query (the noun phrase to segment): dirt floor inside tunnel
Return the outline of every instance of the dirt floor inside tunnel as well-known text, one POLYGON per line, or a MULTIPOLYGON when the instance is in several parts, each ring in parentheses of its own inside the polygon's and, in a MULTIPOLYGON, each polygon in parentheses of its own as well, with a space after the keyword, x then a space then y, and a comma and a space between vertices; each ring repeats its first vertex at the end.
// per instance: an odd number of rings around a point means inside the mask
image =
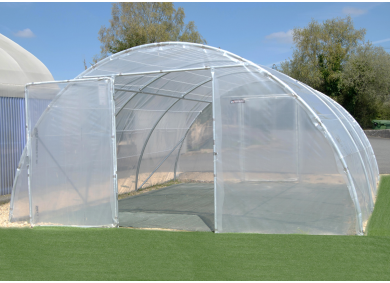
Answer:
MULTIPOLYGON (((219 200, 223 207, 219 209, 220 219, 224 229, 222 232, 238 232, 247 231, 257 233, 292 233, 321 234, 325 233, 332 234, 354 234, 354 213, 352 202, 344 184, 334 176, 322 176, 315 178, 311 176, 305 176, 305 183, 293 182, 231 182, 225 183, 223 196, 219 196, 219 200)), ((180 183, 174 185, 143 193, 119 200, 119 226, 126 227, 149 229, 164 229, 194 231, 214 231, 214 183, 180 183)))
POLYGON ((211 183, 182 183, 127 198, 119 200, 119 225, 122 227, 145 228, 155 228, 194 231, 214 231, 214 185, 211 183))

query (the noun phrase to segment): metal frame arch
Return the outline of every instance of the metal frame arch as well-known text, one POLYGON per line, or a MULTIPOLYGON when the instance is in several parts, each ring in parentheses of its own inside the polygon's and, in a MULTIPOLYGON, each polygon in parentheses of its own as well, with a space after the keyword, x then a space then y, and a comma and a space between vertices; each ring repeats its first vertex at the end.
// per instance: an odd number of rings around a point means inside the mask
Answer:
POLYGON ((335 101, 333 101, 334 104, 339 111, 339 112, 343 114, 351 124, 361 140, 363 144, 370 152, 371 156, 373 159, 372 169, 376 171, 374 174, 377 186, 379 179, 379 170, 376 158, 372 147, 371 144, 368 139, 359 125, 349 112, 345 110, 342 106, 335 101), (360 136, 359 134, 360 131, 360 136))
POLYGON ((340 151, 331 134, 320 118, 306 102, 298 95, 285 83, 275 76, 268 71, 260 67, 259 66, 259 71, 265 73, 272 78, 290 92, 290 95, 296 99, 303 107, 305 109, 310 112, 310 113, 314 118, 318 124, 319 127, 321 128, 325 138, 329 140, 333 148, 336 152, 342 164, 345 173, 346 173, 349 184, 349 186, 353 202, 354 202, 356 211, 358 224, 359 228, 358 234, 363 236, 363 230, 362 215, 360 205, 357 197, 356 190, 351 174, 343 157, 340 151))
MULTIPOLYGON (((123 105, 115 114, 117 116, 136 95, 140 93, 144 93, 146 92, 143 92, 144 89, 160 79, 161 78, 165 76, 170 74, 171 72, 167 71, 169 72, 165 72, 161 75, 151 79, 145 85, 140 88, 139 87, 139 91, 133 91, 120 88, 116 88, 115 91, 131 92, 135 92, 134 93, 123 105)), ((195 89, 204 84, 202 81, 199 86, 194 86, 194 88, 191 88, 191 92, 195 89)), ((237 65, 237 67, 244 67, 241 65, 237 65)), ((185 66, 186 67, 190 66, 193 64, 185 66)), ((167 95, 161 95, 164 96, 170 97, 167 95)), ((190 93, 186 93, 185 95, 186 95, 190 93)), ((153 94, 151 93, 147 93, 148 94, 153 94)), ((154 95, 159 95, 157 94, 156 94, 154 95)), ((178 97, 176 98, 181 98, 179 97, 178 97)))
MULTIPOLYGON (((162 75, 156 77, 149 80, 144 86, 140 87, 138 91, 133 91, 125 89, 118 88, 114 88, 114 91, 133 92, 134 92, 134 94, 130 96, 120 109, 115 114, 115 116, 118 116, 119 114, 127 105, 134 97, 141 93, 149 94, 153 94, 151 93, 147 93, 143 92, 144 89, 160 79, 165 76, 171 73, 172 72, 164 72, 166 73, 162 73, 162 75)), ((119 140, 121 140, 123 135, 123 131, 121 135, 121 136, 119 140)), ((172 97, 175 98, 181 98, 179 97, 172 97)))
MULTIPOLYGON (((115 110, 115 116, 116 118, 119 114, 127 105, 136 95, 140 93, 141 92, 135 92, 134 94, 130 96, 120 109, 119 109, 117 113, 115 110)), ((148 81, 144 86, 139 89, 141 91, 148 86, 160 78, 168 74, 169 73, 163 73, 163 74, 159 76, 148 81)), ((123 136, 123 130, 119 139, 119 141, 121 141, 123 136)), ((115 95, 116 88, 115 90, 115 85, 114 83, 114 87, 113 91, 115 95)), ((128 125, 129 121, 128 122, 127 120, 126 125, 128 125)), ((115 127, 116 129, 116 124, 115 127)))
MULTIPOLYGON (((201 102, 208 103, 199 113, 190 125, 183 137, 181 141, 179 142, 180 146, 178 152, 175 163, 174 172, 174 178, 176 181, 176 173, 178 161, 180 154, 181 148, 186 137, 188 133, 195 121, 198 116, 203 112, 205 108, 209 106, 213 102, 202 101, 198 101, 201 102)), ((208 81, 204 81, 201 85, 196 86, 189 91, 185 95, 191 94, 191 92, 200 86, 211 81, 212 83, 213 79, 209 79, 208 81)), ((249 73, 246 71, 244 72, 242 71, 233 73, 230 73, 224 74, 218 77, 219 78, 226 76, 232 75, 240 73, 249 73)), ((237 65, 237 66, 231 68, 240 68, 245 67, 241 65, 237 65)), ((140 188, 143 186, 146 181, 144 181, 140 188)), ((213 92, 211 89, 211 97, 213 93, 213 92)), ((149 178, 150 178, 152 174, 148 177, 149 178)))
POLYGON ((361 155, 358 147, 354 139, 344 124, 336 113, 329 107, 327 103, 325 103, 323 99, 320 97, 314 92, 298 81, 295 81, 299 84, 308 90, 312 93, 333 113, 344 129, 350 138, 359 156, 360 161, 362 165, 366 179, 367 184, 369 191, 369 202, 371 212, 372 212, 374 205, 371 193, 371 187, 370 180, 365 164, 361 155))
MULTIPOLYGON (((177 97, 177 100, 173 103, 171 105, 159 118, 154 125, 151 130, 150 130, 140 154, 138 161, 135 180, 135 189, 137 192, 138 188, 138 180, 139 172, 141 164, 143 157, 143 155, 149 140, 155 129, 164 116, 168 113, 171 108, 183 98, 194 90, 207 83, 211 81, 213 79, 208 79, 195 86, 188 91, 186 93, 179 97, 177 97)), ((208 103, 206 102, 201 102, 204 103, 208 103)))
MULTIPOLYGON (((180 156, 181 149, 184 141, 190 130, 196 119, 194 119, 194 120, 189 127, 186 132, 179 148, 175 163, 174 176, 175 181, 177 178, 176 174, 177 170, 177 167, 180 156)), ((233 72, 221 75, 222 76, 215 77, 214 76, 213 80, 218 79, 222 77, 242 73, 250 73, 247 71, 244 72, 242 71, 238 72, 233 73, 233 72)), ((211 102, 209 102, 209 104, 205 106, 202 110, 197 116, 197 117, 208 107, 213 103, 211 102)), ((214 72, 212 68, 211 70, 212 74, 215 76, 215 70, 214 72)), ((237 68, 241 67, 245 67, 246 66, 238 65, 237 64, 237 68)), ((213 85, 212 87, 211 96, 213 95, 213 85)), ((252 82, 252 83, 256 83, 259 81, 254 81, 256 82, 252 82)), ((231 67, 234 68, 236 67, 231 67)))
MULTIPOLYGON (((163 73, 162 75, 158 76, 157 77, 150 80, 146 83, 143 87, 139 88, 139 91, 141 91, 147 87, 154 82, 158 80, 162 77, 170 73, 163 73)), ((141 92, 134 91, 134 95, 131 96, 115 114, 116 117, 119 113, 120 113, 133 97, 139 93, 141 92)), ((119 91, 117 88, 116 91, 119 91)), ((121 90, 124 91, 126 90, 121 90)), ((115 92, 115 89, 114 90, 115 92)))
POLYGON ((103 59, 80 74, 75 78, 81 78, 87 74, 91 71, 108 62, 112 60, 122 56, 125 54, 143 49, 146 49, 156 47, 160 47, 172 45, 197 47, 201 49, 206 49, 219 52, 227 55, 230 57, 242 62, 247 62, 247 60, 235 54, 225 50, 203 44, 194 43, 186 42, 173 42, 169 42, 151 43, 133 47, 129 49, 121 51, 103 59))
POLYGON ((184 135, 183 139, 179 148, 175 163, 174 170, 174 180, 178 179, 177 178, 176 174, 177 170, 178 161, 179 159, 182 146, 189 132, 196 120, 206 108, 210 106, 212 104, 211 102, 203 108, 195 118, 186 131, 186 133, 184 135))
MULTIPOLYGON (((306 87, 309 89, 316 95, 321 99, 321 97, 335 108, 340 115, 349 123, 352 129, 352 130, 356 136, 357 141, 360 142, 360 143, 364 150, 364 152, 368 162, 368 168, 369 168, 372 185, 375 191, 376 191, 376 182, 375 178, 374 173, 368 152, 368 148, 367 147, 363 142, 356 130, 353 124, 348 120, 346 116, 334 102, 336 102, 334 100, 327 96, 315 90, 308 86, 306 87)), ((344 123, 340 120, 340 122, 344 123)), ((301 84, 305 85, 302 83, 301 83, 301 84)))
MULTIPOLYGON (((195 116, 195 117, 191 123, 185 134, 174 147, 168 154, 158 165, 139 187, 140 189, 146 183, 159 168, 165 161, 173 152, 176 148, 180 145, 178 152, 179 153, 181 149, 183 143, 189 130, 192 126, 198 117, 203 111, 206 107, 210 105, 211 103, 207 105, 195 116)), ((178 156, 176 159, 174 171, 174 180, 176 180, 176 168, 178 156)))
MULTIPOLYGON (((369 148, 375 162, 374 163, 376 170, 377 173, 375 173, 377 182, 378 182, 379 178, 379 170, 374 152, 371 145, 366 136, 356 121, 350 114, 348 111, 347 111, 340 105, 335 101, 333 101, 334 103, 332 104, 336 105, 336 108, 342 113, 344 113, 344 116, 349 118, 349 121, 357 133, 359 131, 363 133, 360 135, 360 139, 361 137, 363 142, 364 139, 365 145, 365 146, 369 148)), ((286 76, 286 75, 276 70, 276 72, 280 73, 281 75, 286 76)), ((319 91, 313 90, 316 92, 318 92, 319 91)), ((324 95, 323 94, 319 92, 320 94, 324 95)))
POLYGON ((205 45, 191 43, 175 42, 167 42, 165 43, 159 43, 149 44, 132 48, 113 55, 101 61, 81 74, 80 73, 79 77, 85 76, 89 72, 95 68, 103 65, 108 61, 123 55, 129 52, 137 50, 144 48, 155 47, 170 45, 185 45, 192 46, 207 49, 213 50, 225 54, 230 57, 233 61, 237 60, 243 62, 245 62, 257 68, 260 72, 264 72, 270 77, 286 89, 288 90, 288 94, 295 98, 300 105, 312 116, 311 119, 314 124, 318 123, 317 127, 323 132, 325 138, 329 140, 335 152, 338 155, 343 166, 348 179, 349 187, 353 194, 356 209, 358 218, 359 229, 359 233, 363 232, 360 206, 358 202, 356 204, 356 189, 350 173, 345 161, 342 157, 341 153, 331 134, 318 116, 308 104, 291 89, 288 85, 265 69, 255 64, 248 60, 242 58, 229 52, 219 49, 205 45))

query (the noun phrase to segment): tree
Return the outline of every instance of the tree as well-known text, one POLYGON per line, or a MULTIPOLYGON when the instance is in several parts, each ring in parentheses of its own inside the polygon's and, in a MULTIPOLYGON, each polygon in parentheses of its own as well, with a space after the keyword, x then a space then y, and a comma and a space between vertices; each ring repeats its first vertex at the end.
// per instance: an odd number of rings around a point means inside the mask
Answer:
MULTIPOLYGON (((175 9, 173 3, 163 2, 127 2, 123 3, 114 3, 112 6, 112 18, 110 21, 110 27, 102 26, 99 32, 99 39, 102 44, 101 49, 100 59, 106 57, 111 54, 139 45, 150 43, 169 41, 184 41, 198 43, 207 43, 198 31, 193 21, 188 22, 188 24, 184 24, 185 13, 182 7, 175 9)), ((95 55, 95 62, 98 58, 95 55)))
POLYGON ((352 18, 349 16, 343 19, 339 18, 328 20, 320 24, 313 19, 306 28, 294 28, 293 33, 293 39, 295 46, 292 60, 287 60, 281 63, 281 71, 294 78, 301 81, 322 92, 336 99, 340 94, 341 75, 343 68, 351 53, 364 39, 365 33, 365 29, 356 30, 353 25, 352 18))
POLYGON ((344 107, 350 112, 363 128, 367 128, 371 126, 371 120, 376 118, 383 119, 390 119, 389 115, 390 113, 389 105, 390 91, 390 55, 381 47, 375 47, 369 42, 357 47, 351 54, 349 59, 345 65, 341 77, 341 95, 339 100, 344 107))
POLYGON ((357 121, 364 128, 371 127, 371 120, 377 118, 390 120, 390 56, 382 47, 374 47, 370 42, 364 43, 365 29, 356 30, 349 16, 343 19, 337 18, 325 21, 321 25, 313 19, 306 28, 295 28, 292 33, 295 46, 292 59, 282 62, 279 70, 296 79, 301 81, 326 94, 341 104, 357 121))

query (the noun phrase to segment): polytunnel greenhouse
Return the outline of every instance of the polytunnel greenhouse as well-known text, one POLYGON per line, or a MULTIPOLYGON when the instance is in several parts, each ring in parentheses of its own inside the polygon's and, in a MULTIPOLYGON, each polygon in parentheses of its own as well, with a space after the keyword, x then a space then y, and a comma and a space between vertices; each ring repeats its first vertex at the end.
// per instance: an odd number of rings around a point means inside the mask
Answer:
POLYGON ((141 45, 116 54, 97 63, 73 80, 27 84, 26 89, 27 144, 19 165, 13 188, 10 215, 10 221, 29 220, 32 225, 54 225, 96 227, 132 227, 224 232, 334 234, 362 234, 374 206, 379 174, 374 152, 362 129, 349 113, 333 100, 308 86, 274 70, 251 62, 224 50, 198 44, 178 42, 141 45))

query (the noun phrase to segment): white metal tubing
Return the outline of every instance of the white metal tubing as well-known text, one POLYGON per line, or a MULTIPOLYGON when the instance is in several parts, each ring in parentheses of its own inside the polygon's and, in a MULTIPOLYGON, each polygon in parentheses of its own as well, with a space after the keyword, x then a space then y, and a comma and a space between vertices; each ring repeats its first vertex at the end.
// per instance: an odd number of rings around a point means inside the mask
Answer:
POLYGON ((325 138, 328 138, 333 148, 336 152, 343 166, 343 168, 347 176, 350 186, 351 191, 350 191, 352 199, 355 205, 356 212, 359 229, 358 234, 363 236, 363 230, 362 215, 360 205, 357 197, 356 190, 351 174, 341 153, 339 149, 332 136, 325 125, 324 125, 319 117, 304 100, 300 97, 286 84, 278 78, 266 70, 260 67, 258 67, 260 71, 265 73, 287 89, 290 93, 303 107, 305 109, 310 112, 310 113, 314 118, 318 124, 323 130, 325 138))
MULTIPOLYGON (((133 91, 136 93, 130 97, 124 104, 116 114, 117 115, 119 114, 129 101, 139 93, 142 93, 143 88, 144 89, 151 84, 164 76, 170 74, 170 72, 166 72, 168 73, 163 73, 163 74, 157 77, 152 79, 148 82, 144 85, 146 86, 141 87, 138 92, 133 91)), ((115 89, 118 91, 121 91, 134 92, 132 91, 119 88, 115 89)), ((177 98, 178 97, 172 96, 169 97, 177 98)), ((198 88, 196 87, 191 90, 198 88)), ((203 83, 200 84, 203 85, 203 83)), ((150 94, 152 93, 147 93, 150 94)), ((168 95, 163 95, 166 96, 168 95)), ((199 101, 201 100, 196 100, 199 101)))
POLYGON ((211 69, 212 85, 212 109, 213 129, 213 155, 214 187, 214 233, 218 233, 217 211, 217 160, 216 141, 216 137, 215 108, 215 72, 214 68, 211 69))
MULTIPOLYGON (((138 190, 137 185, 138 187, 138 178, 140 167, 145 149, 150 138, 156 127, 161 120, 170 109, 180 101, 180 99, 184 99, 186 95, 190 93, 197 88, 209 82, 210 81, 209 79, 200 84, 195 86, 188 91, 186 93, 179 97, 174 97, 178 99, 159 117, 159 118, 150 131, 146 139, 140 154, 140 156, 138 160, 138 163, 136 173, 135 185, 135 189, 138 190)), ((206 102, 204 101, 197 101, 200 102, 206 102)))
POLYGON ((179 148, 175 163, 174 172, 174 180, 176 180, 176 178, 177 166, 181 150, 183 144, 186 137, 192 126, 198 117, 204 110, 204 109, 210 105, 210 103, 203 108, 203 110, 198 113, 195 118, 190 125, 185 134, 182 142, 179 148))
POLYGON ((173 98, 181 100, 186 100, 200 102, 207 103, 211 103, 208 101, 195 99, 189 98, 184 98, 180 96, 176 96, 161 94, 147 92, 141 91, 129 90, 117 88, 114 90, 119 91, 130 92, 134 92, 144 94, 159 96, 173 98))
POLYGON ((139 172, 143 156, 145 150, 149 140, 156 127, 161 120, 170 109, 179 101, 181 100, 179 99, 178 99, 161 115, 152 128, 149 132, 142 149, 139 157, 137 166, 135 184, 135 189, 137 192, 138 188, 138 180, 139 172))
POLYGON ((139 187, 138 189, 141 189, 142 187, 152 176, 160 167, 165 161, 172 153, 182 142, 184 140, 184 136, 174 147, 168 154, 158 165, 146 179, 139 187))
POLYGON ((108 77, 107 75, 105 76, 89 78, 84 78, 67 80, 53 81, 35 82, 27 83, 26 86, 35 85, 49 84, 58 83, 56 84, 63 83, 79 82, 84 81, 90 81, 106 79, 111 79, 109 75, 108 77))
MULTIPOLYGON (((357 133, 359 130, 361 133, 360 138, 361 136, 362 141, 365 145, 370 151, 371 157, 373 158, 373 162, 372 166, 375 166, 375 171, 376 169, 375 175, 377 182, 379 179, 379 170, 377 162, 372 146, 364 132, 349 112, 345 110, 342 106, 335 102, 336 107, 338 108, 340 112, 344 113, 345 117, 346 117, 350 120, 349 121, 357 133), (356 124, 357 126, 354 125, 356 124)), ((377 187, 378 183, 376 183, 377 187)))
MULTIPOLYGON (((138 92, 133 91, 125 89, 118 88, 115 90, 120 91, 135 92, 135 94, 128 99, 120 109, 116 115, 118 115, 128 102, 139 93, 144 93, 146 92, 142 92, 143 88, 144 89, 151 84, 164 76, 170 74, 170 72, 166 72, 168 73, 163 73, 163 74, 157 77, 152 79, 148 82, 144 85, 146 86, 141 87, 138 92)), ((174 96, 164 95, 165 96, 173 97, 174 98, 178 98, 174 96)), ((196 85, 191 91, 195 90, 197 87, 196 85)), ((242 67, 243 66, 238 65, 234 65, 238 67, 242 67)), ((199 84, 201 85, 205 84, 203 82, 199 84)), ((198 100, 195 101, 199 101, 203 102, 204 101, 198 100)), ((147 94, 153 94, 151 93, 146 93, 147 94)), ((153 95, 157 95, 159 94, 155 94, 153 95)), ((208 80, 211 81, 211 80, 212 79, 208 80)), ((228 73, 227 75, 229 75, 228 73)))
POLYGON ((369 190, 369 194, 370 208, 372 212, 374 205, 372 198, 370 181, 365 164, 361 155, 358 147, 355 142, 353 138, 344 124, 341 120, 327 103, 320 97, 314 92, 298 81, 295 81, 299 84, 315 95, 326 107, 330 110, 340 123, 351 140, 359 156, 360 161, 363 167, 364 172, 367 184, 367 189, 369 190))
MULTIPOLYGON (((119 73, 106 75, 86 76, 82 76, 82 78, 95 78, 106 77, 110 75, 119 76, 132 76, 147 75, 152 74, 167 73, 182 72, 191 71, 208 70, 212 67, 208 66, 203 66, 205 67, 190 68, 176 69, 172 69, 153 71, 143 72, 123 73, 119 73)), ((243 64, 238 64, 234 65, 230 65, 216 66, 212 68, 217 68, 219 69, 222 68, 231 68, 242 67, 245 65, 243 64)))
MULTIPOLYGON (((95 78, 85 79, 81 79, 58 81, 59 82, 54 81, 46 82, 34 83, 30 83, 25 86, 27 90, 27 86, 34 85, 62 83, 82 82, 83 81, 94 81, 107 80, 111 80, 111 77, 107 77, 95 78)), ((56 102, 61 95, 69 86, 67 86, 67 87, 60 91, 50 103, 43 113, 42 112, 41 116, 36 123, 35 127, 39 125, 42 119, 46 113, 51 107, 54 102, 56 102)), ((26 95, 25 104, 26 110, 27 108, 27 97, 26 95)), ((27 113, 27 109, 26 112, 26 121, 28 120, 27 113)), ((29 134, 29 132, 26 133, 29 134)))
POLYGON ((244 154, 244 146, 245 148, 244 141, 244 117, 243 103, 239 103, 238 107, 238 113, 239 141, 238 140, 239 146, 238 150, 240 158, 239 157, 240 176, 241 180, 239 181, 244 182, 246 181, 244 169, 244 158, 241 157, 245 156, 244 154))
POLYGON ((379 182, 379 170, 378 165, 375 154, 371 145, 371 144, 363 130, 361 128, 356 121, 349 112, 348 112, 339 105, 337 105, 337 106, 342 113, 344 111, 346 117, 348 117, 351 123, 354 127, 356 131, 361 133, 360 137, 361 137, 365 144, 368 149, 369 149, 374 162, 373 163, 374 166, 376 171, 376 178, 379 182))
MULTIPOLYGON (((362 145, 368 162, 368 166, 370 173, 370 179, 372 183, 373 189, 375 190, 374 194, 376 191, 376 182, 371 162, 370 157, 367 151, 367 147, 360 138, 354 126, 350 123, 352 130, 356 136, 358 142, 362 145)), ((309 87, 307 88, 311 89, 315 94, 324 98, 324 100, 328 101, 328 103, 332 105, 345 120, 349 122, 347 118, 337 106, 335 101, 328 97, 328 96, 316 91, 309 87)), ((373 204, 372 202, 372 207, 371 209, 373 209, 373 204)), ((372 201, 372 197, 370 197, 371 201, 372 201)))
MULTIPOLYGON (((138 90, 141 91, 154 82, 159 79, 166 75, 170 74, 169 73, 165 73, 157 77, 152 79, 148 82, 142 87, 138 90)), ((135 92, 134 95, 131 96, 123 105, 115 115, 118 115, 123 109, 132 98, 136 96, 139 92, 135 92)), ((115 92, 115 88, 114 86, 114 90, 115 92)), ((114 78, 115 80, 115 77, 114 78)))
POLYGON ((305 101, 301 98, 287 85, 282 81, 260 66, 248 60, 244 59, 243 60, 250 65, 245 67, 253 67, 258 70, 262 73, 265 73, 289 91, 292 96, 308 111, 312 114, 324 131, 324 136, 328 138, 332 146, 336 152, 340 159, 342 163, 348 179, 352 192, 351 196, 354 202, 357 215, 357 219, 359 227, 358 235, 363 235, 363 231, 362 218, 361 212, 360 205, 357 198, 356 191, 353 180, 340 151, 334 140, 332 136, 329 132, 326 127, 316 113, 309 107, 305 101))
POLYGON ((29 204, 29 218, 30 226, 33 227, 32 210, 32 205, 31 184, 30 169, 31 161, 31 157, 30 159, 31 153, 31 144, 29 133, 29 126, 28 97, 28 93, 27 84, 25 87, 25 104, 26 120, 25 118, 26 124, 26 140, 27 138, 26 145, 27 147, 26 162, 28 162, 27 167, 27 173, 28 179, 27 178, 28 184, 29 204))
MULTIPOLYGON (((319 96, 323 97, 324 99, 325 100, 329 102, 345 120, 345 121, 350 122, 352 122, 348 120, 348 117, 343 113, 339 107, 338 103, 332 99, 328 96, 311 88, 310 86, 306 86, 313 91, 319 96)), ((372 177, 374 177, 374 174, 371 162, 369 153, 368 152, 368 147, 361 138, 355 128, 353 124, 354 123, 350 123, 352 130, 356 136, 357 139, 363 147, 368 161, 370 166, 369 167, 373 175, 372 177)), ((374 186, 376 183, 374 179, 374 181, 374 186)))
POLYGON ((119 218, 118 197, 118 193, 117 172, 117 161, 116 140, 116 125, 115 104, 114 96, 115 92, 115 79, 114 75, 111 79, 111 81, 110 90, 111 94, 110 98, 112 110, 112 119, 111 123, 112 129, 111 128, 112 138, 112 146, 113 160, 112 158, 113 165, 113 169, 114 195, 115 199, 114 204, 114 223, 115 227, 119 227, 119 218))
MULTIPOLYGON (((28 181, 29 203, 30 207, 30 226, 33 227, 32 208, 31 182, 31 174, 30 170, 32 161, 30 157, 31 155, 31 143, 29 127, 28 98, 28 86, 33 85, 64 83, 76 82, 87 81, 111 80, 111 77, 100 77, 102 78, 79 79, 70 80, 43 82, 26 84, 25 89, 25 101, 26 123, 26 135, 27 143, 26 141, 27 151, 27 157, 28 163, 27 167, 28 181)), ((64 89, 60 91, 50 103, 43 113, 41 115, 34 127, 35 129, 39 125, 46 113, 50 110, 51 106, 54 102, 58 100, 61 95, 66 89, 65 87, 64 89)), ((33 133, 33 128, 32 131, 33 133)))
MULTIPOLYGON (((114 89, 117 91, 131 92, 136 94, 130 97, 130 98, 126 103, 126 104, 137 94, 141 93, 145 94, 161 96, 165 97, 178 98, 186 100, 201 102, 210 103, 210 101, 201 100, 199 99, 187 98, 183 98, 176 96, 164 94, 151 93, 149 92, 142 91, 143 88, 137 91, 135 90, 131 90, 119 88, 114 89)), ((246 72, 237 72, 239 73, 233 73, 225 74, 223 75, 218 78, 233 74, 244 73, 248 73, 246 72)), ((195 86, 190 92, 194 90, 200 86, 204 84, 204 82, 203 82, 199 85, 195 86)), ((205 81, 207 82, 212 80, 210 79, 209 79, 205 81)), ((121 111, 125 106, 125 105, 119 110, 121 111)), ((186 95, 190 93, 188 92, 187 92, 186 95)), ((154 78, 153 83, 155 80, 154 78)), ((118 112, 117 115, 119 112, 118 110, 118 112)))
POLYGON ((89 72, 110 61, 117 58, 117 57, 121 57, 125 54, 136 51, 140 49, 145 49, 149 48, 166 46, 171 45, 183 46, 183 45, 187 46, 196 47, 203 49, 207 49, 219 52, 236 60, 243 62, 249 61, 237 55, 225 50, 218 48, 212 47, 207 45, 194 43, 184 42, 163 42, 161 43, 152 43, 134 47, 114 54, 100 61, 86 70, 84 71, 79 75, 76 77, 78 78, 82 77, 89 72))
MULTIPOLYGON (((69 181, 70 184, 80 197, 84 202, 85 203, 87 202, 86 198, 83 197, 71 180, 67 175, 66 173, 51 153, 47 148, 46 146, 38 136, 37 138, 37 142, 39 141, 48 154, 52 159, 54 162, 65 176, 69 181)), ((32 162, 33 161, 29 162, 32 163, 32 162)))
POLYGON ((18 166, 16 172, 13 184, 13 189, 12 187, 10 206, 9 220, 11 223, 13 215, 14 201, 16 186, 16 184, 20 174, 22 166, 25 161, 25 160, 27 153, 27 147, 25 146, 22 153, 18 166))
MULTIPOLYGON (((117 113, 114 112, 115 117, 116 116, 119 115, 119 114, 124 108, 139 92, 135 92, 123 105, 117 113)), ((141 91, 152 83, 159 79, 160 78, 168 74, 169 73, 165 73, 157 77, 152 79, 148 82, 146 84, 144 87, 140 88, 140 92, 141 91)), ((123 140, 122 139, 123 133, 122 131, 119 141, 123 140)), ((113 76, 114 81, 115 80, 115 76, 113 76)), ((115 84, 114 86, 114 93, 115 91, 115 84)), ((114 106, 115 108, 115 103, 114 106)))
POLYGON ((299 117, 299 108, 296 104, 295 106, 296 110, 296 148, 296 160, 297 164, 296 169, 297 181, 300 181, 300 136, 299 117))
MULTIPOLYGON (((177 165, 179 157, 183 142, 189 131, 191 127, 195 121, 196 119, 208 105, 210 105, 210 101, 209 104, 205 106, 202 111, 199 111, 199 112, 196 116, 192 123, 191 123, 189 127, 184 135, 184 137, 179 148, 177 157, 175 162, 174 171, 174 180, 176 180, 176 173, 177 165)), ((210 79, 209 79, 200 84, 201 85, 196 86, 186 93, 188 94, 200 86, 203 85, 208 82, 212 80, 210 79)), ((142 187, 143 183, 141 186, 142 187)))
MULTIPOLYGON (((98 66, 106 63, 106 61, 111 60, 126 53, 140 49, 145 48, 160 46, 171 45, 186 45, 218 51, 238 60, 251 65, 262 72, 266 71, 256 64, 248 60, 241 58, 241 57, 227 51, 208 46, 197 44, 189 43, 167 42, 165 43, 159 43, 151 44, 135 47, 131 49, 123 51, 113 55, 112 56, 101 61, 94 66, 85 71, 77 77, 80 77, 94 69, 98 66)), ((308 110, 319 123, 325 132, 325 134, 330 132, 322 124, 319 118, 305 102, 301 99, 292 91, 293 96, 304 106, 304 108, 308 110)), ((353 190, 355 190, 353 182, 350 177, 350 173, 346 167, 347 176, 353 190)), ((268 72, 266 72, 278 82, 285 87, 289 88, 285 84, 268 72)), ((331 135, 327 135, 330 139, 332 146, 335 147, 334 141, 331 135)), ((360 229, 362 232, 361 217, 361 212, 360 214, 359 223, 360 229)), ((339 154, 338 149, 336 145, 335 151, 339 154)), ((357 208, 355 204, 355 208, 360 211, 360 206, 357 208)), ((234 65, 234 67, 238 67, 243 65, 234 65)), ((183 72, 183 69, 179 70, 183 72)), ((340 160, 343 162, 343 159, 340 160)), ((169 70, 170 72, 173 70, 169 70)))

